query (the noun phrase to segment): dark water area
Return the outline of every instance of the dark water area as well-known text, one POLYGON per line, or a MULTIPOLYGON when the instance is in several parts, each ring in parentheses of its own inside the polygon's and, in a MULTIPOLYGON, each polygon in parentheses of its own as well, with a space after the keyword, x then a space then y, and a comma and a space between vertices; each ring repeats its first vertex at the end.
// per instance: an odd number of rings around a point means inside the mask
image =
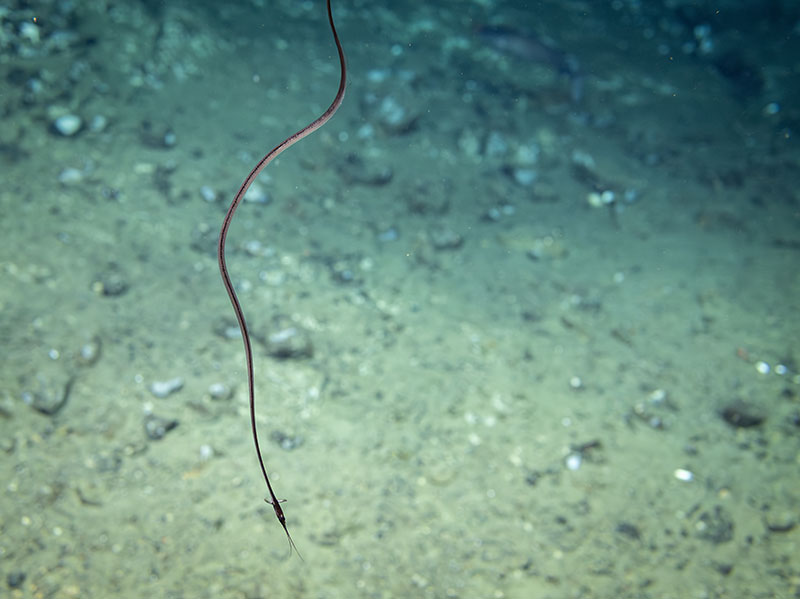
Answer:
POLYGON ((303 561, 291 553, 266 494, 252 445, 243 346, 217 266, 217 240, 226 208, 261 156, 326 110, 337 89, 339 69, 323 1, 145 2, 11 1, 0 7, 0 333, 0 441, 4 490, 0 505, 0 597, 386 598, 627 598, 796 597, 800 591, 800 275, 800 7, 794 1, 589 1, 334 2, 333 11, 349 64, 347 96, 332 120, 271 163, 251 187, 234 220, 227 244, 228 266, 253 336, 258 427, 265 464, 303 561))

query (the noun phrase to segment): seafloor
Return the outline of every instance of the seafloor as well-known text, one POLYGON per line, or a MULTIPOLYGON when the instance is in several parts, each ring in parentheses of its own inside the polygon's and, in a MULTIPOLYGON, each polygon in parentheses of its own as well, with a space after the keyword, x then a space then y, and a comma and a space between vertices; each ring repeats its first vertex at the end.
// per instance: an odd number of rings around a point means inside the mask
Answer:
POLYGON ((322 1, 12 1, 0 9, 0 289, 1 389, 0 597, 119 598, 786 598, 800 596, 800 150, 800 9, 794 1, 581 1, 335 2, 334 10, 351 69, 345 104, 330 123, 270 164, 236 217, 228 243, 229 266, 254 334, 259 431, 268 468, 303 560, 293 556, 268 504, 250 437, 242 345, 217 267, 215 245, 223 214, 235 191, 261 155, 323 111, 336 92, 338 68, 322 1))

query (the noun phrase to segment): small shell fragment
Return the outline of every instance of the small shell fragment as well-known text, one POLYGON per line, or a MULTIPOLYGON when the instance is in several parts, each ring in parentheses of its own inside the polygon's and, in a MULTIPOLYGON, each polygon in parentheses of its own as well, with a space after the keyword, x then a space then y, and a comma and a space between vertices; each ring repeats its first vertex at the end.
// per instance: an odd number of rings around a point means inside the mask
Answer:
POLYGON ((675 478, 684 482, 690 482, 694 479, 694 475, 690 470, 679 468, 674 471, 674 476, 675 478))

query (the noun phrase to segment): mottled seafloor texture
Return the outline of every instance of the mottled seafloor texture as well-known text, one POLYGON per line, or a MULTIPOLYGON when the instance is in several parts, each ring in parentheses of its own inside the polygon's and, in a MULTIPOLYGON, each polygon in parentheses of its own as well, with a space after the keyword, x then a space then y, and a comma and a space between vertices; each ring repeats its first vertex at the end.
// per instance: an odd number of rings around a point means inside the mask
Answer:
POLYGON ((322 1, 9 1, 0 6, 0 483, 0 596, 16 598, 357 599, 791 598, 800 595, 800 8, 791 0, 335 1, 334 10, 351 67, 346 101, 331 123, 284 154, 262 174, 235 219, 228 242, 229 267, 254 332, 259 423, 265 460, 303 561, 293 555, 265 497, 249 429, 242 343, 217 269, 215 244, 224 211, 249 170, 265 152, 323 111, 336 92, 338 68, 322 1))

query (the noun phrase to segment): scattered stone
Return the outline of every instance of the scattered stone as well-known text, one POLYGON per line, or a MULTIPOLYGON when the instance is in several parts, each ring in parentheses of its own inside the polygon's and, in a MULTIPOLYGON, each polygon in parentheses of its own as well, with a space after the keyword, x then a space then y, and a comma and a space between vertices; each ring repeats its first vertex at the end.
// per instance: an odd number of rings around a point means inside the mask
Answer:
POLYGON ((618 524, 615 530, 618 533, 632 540, 641 540, 641 532, 637 526, 628 522, 623 521, 618 524))
POLYGON ((232 398, 233 390, 229 386, 222 383, 214 383, 208 387, 208 391, 209 395, 212 400, 226 400, 232 398))
POLYGON ((83 125, 82 119, 76 115, 72 114, 65 114, 55 119, 52 124, 53 130, 58 134, 65 137, 70 137, 78 133, 81 129, 83 125))
POLYGON ((382 186, 387 184, 393 179, 393 170, 388 165, 377 164, 371 160, 366 160, 356 153, 350 153, 345 158, 338 166, 337 171, 346 182, 352 184, 360 184, 370 186, 382 186))
POLYGON ((264 340, 264 344, 268 354, 276 359, 303 359, 313 357, 313 346, 309 333, 286 316, 278 315, 273 320, 264 340))
POLYGON ((270 195, 258 181, 254 181, 248 189, 243 198, 245 202, 260 204, 268 204, 271 200, 270 195))
POLYGON ((513 168, 511 171, 511 175, 514 181, 521 186, 527 187, 535 183, 538 177, 538 173, 536 170, 528 168, 513 168))
POLYGON ((415 130, 420 115, 416 108, 411 108, 411 98, 398 99, 393 95, 388 95, 376 102, 376 114, 379 125, 388 133, 394 135, 403 135, 415 130))
POLYGON ((777 533, 783 533, 788 532, 794 529, 796 525, 796 519, 793 513, 789 511, 777 512, 770 512, 766 514, 764 521, 765 526, 770 532, 777 533))
POLYGON ((88 341, 81 346, 77 356, 77 361, 80 366, 84 366, 86 367, 94 365, 99 359, 101 355, 102 343, 99 337, 95 335, 88 341))
POLYGON ((66 405, 75 377, 67 372, 57 371, 50 374, 38 373, 35 377, 38 389, 34 390, 23 390, 22 397, 23 402, 42 414, 51 416, 56 414, 66 405))
POLYGON ((433 247, 438 251, 449 250, 455 250, 461 248, 464 241, 462 236, 451 229, 446 227, 440 227, 431 231, 430 236, 433 247))
POLYGON ((720 413, 721 417, 730 425, 737 428, 749 428, 759 426, 765 421, 766 417, 762 411, 756 406, 740 400, 736 400, 723 408, 720 413))
POLYGON ((156 398, 164 398, 182 389, 184 382, 183 377, 177 377, 164 381, 157 381, 150 383, 149 390, 156 398))
POLYGON ((7 584, 9 588, 15 589, 21 587, 24 582, 26 578, 26 573, 18 570, 10 572, 7 576, 7 584))
POLYGON ((89 124, 89 130, 94 133, 99 133, 105 130, 108 123, 107 117, 100 115, 95 115, 92 119, 89 124))
POLYGON ((392 226, 377 233, 377 240, 382 243, 386 243, 395 241, 399 239, 399 233, 396 227, 392 226))
POLYGON ((126 293, 129 287, 124 274, 118 265, 111 262, 103 272, 97 274, 91 286, 94 292, 105 297, 117 297, 126 293))
POLYGON ((200 194, 203 199, 207 202, 211 203, 215 202, 218 198, 216 191, 211 187, 207 185, 200 186, 200 194))
POLYGON ((148 147, 156 149, 168 149, 174 147, 177 142, 177 138, 171 126, 163 122, 153 122, 149 120, 143 120, 140 125, 140 140, 142 144, 148 147))
POLYGON ((278 430, 275 430, 270 433, 270 439, 283 449, 289 451, 298 448, 303 444, 304 440, 302 436, 296 435, 292 436, 278 430))
POLYGON ((160 440, 170 431, 177 427, 178 423, 177 419, 170 419, 159 417, 153 414, 146 414, 144 421, 144 426, 147 437, 153 440, 160 440))
POLYGON ((68 167, 61 171, 58 177, 59 183, 66 186, 75 185, 84 181, 84 173, 79 169, 68 167))
POLYGON ((732 540, 734 531, 734 522, 731 516, 721 506, 717 505, 712 512, 703 512, 700 516, 696 526, 699 537, 714 544, 721 544, 732 540))

